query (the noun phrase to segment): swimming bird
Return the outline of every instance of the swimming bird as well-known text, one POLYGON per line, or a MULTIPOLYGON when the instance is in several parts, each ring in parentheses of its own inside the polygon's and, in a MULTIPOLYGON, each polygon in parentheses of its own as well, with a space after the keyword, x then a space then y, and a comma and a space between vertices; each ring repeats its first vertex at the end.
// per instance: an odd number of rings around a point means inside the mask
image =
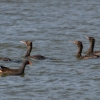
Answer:
POLYGON ((11 59, 9 58, 3 57, 1 58, 0 59, 0 60, 5 61, 11 61, 11 59))
POLYGON ((25 56, 26 58, 30 58, 39 60, 43 60, 47 58, 41 55, 38 55, 30 56, 30 54, 32 50, 32 42, 30 41, 19 41, 21 42, 25 44, 26 44, 27 48, 28 48, 26 53, 25 56))
POLYGON ((94 51, 95 40, 94 37, 91 37, 85 36, 89 41, 90 42, 90 46, 88 50, 87 51, 88 55, 89 54, 99 55, 100 57, 100 51, 94 51))
POLYGON ((81 41, 71 41, 78 46, 78 51, 76 55, 77 58, 84 59, 97 58, 100 56, 94 55, 88 55, 82 56, 81 54, 83 49, 83 45, 81 41))
POLYGON ((32 64, 30 61, 26 60, 25 60, 22 65, 19 69, 11 69, 7 67, 1 66, 0 67, 0 74, 15 75, 20 75, 24 74, 24 71, 27 64, 33 65, 32 64))

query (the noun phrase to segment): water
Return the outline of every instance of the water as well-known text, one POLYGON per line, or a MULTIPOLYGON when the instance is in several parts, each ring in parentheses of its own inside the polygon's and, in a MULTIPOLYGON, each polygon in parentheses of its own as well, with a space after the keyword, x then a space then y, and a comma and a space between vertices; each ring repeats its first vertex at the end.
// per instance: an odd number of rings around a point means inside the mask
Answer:
MULTIPOLYGON (((73 0, 75 1, 69 0, 20 0, 0 0, 0 57, 9 57, 13 59, 23 60, 22 56, 24 56, 27 50, 26 46, 20 43, 21 40, 31 40, 33 43, 33 49, 31 55, 40 54, 53 59, 49 59, 40 61, 34 60, 29 60, 34 64, 31 66, 28 65, 25 69, 25 75, 21 76, 12 76, 0 77, 1 82, 0 83, 0 100, 78 100, 100 100, 100 63, 100 59, 80 60, 76 59, 75 55, 77 51, 77 47, 70 41, 73 40, 79 40, 83 42, 84 49, 83 50, 83 55, 84 55, 89 46, 89 43, 85 36, 93 36, 96 40, 95 46, 95 50, 100 50, 100 39, 99 41, 100 33, 99 35, 100 29, 100 0, 73 0)), ((17 63, 0 61, 0 64, 12 68, 17 68, 21 66, 22 62, 17 63)))

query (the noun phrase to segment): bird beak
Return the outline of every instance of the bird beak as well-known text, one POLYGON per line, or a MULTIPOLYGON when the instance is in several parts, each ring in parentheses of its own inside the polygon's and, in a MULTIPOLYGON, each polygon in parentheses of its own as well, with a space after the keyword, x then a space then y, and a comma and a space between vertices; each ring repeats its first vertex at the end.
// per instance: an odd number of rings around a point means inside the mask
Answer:
POLYGON ((74 40, 70 41, 73 42, 75 44, 78 42, 76 41, 72 41, 74 40))
POLYGON ((88 36, 84 36, 88 39, 90 38, 88 36))
POLYGON ((32 62, 29 62, 30 65, 32 65, 32 62))
POLYGON ((23 43, 27 46, 26 42, 25 41, 21 41, 19 42, 23 43))
POLYGON ((20 41, 21 43, 25 43, 26 45, 25 41, 20 41))

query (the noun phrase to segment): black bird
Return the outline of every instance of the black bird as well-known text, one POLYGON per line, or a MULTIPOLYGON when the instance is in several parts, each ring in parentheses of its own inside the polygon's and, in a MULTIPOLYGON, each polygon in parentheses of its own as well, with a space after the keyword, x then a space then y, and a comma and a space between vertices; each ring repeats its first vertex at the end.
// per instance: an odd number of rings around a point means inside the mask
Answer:
POLYGON ((11 59, 10 58, 2 57, 4 58, 0 58, 0 60, 5 61, 11 61, 11 59))
POLYGON ((0 70, 0 74, 13 75, 20 75, 24 74, 25 66, 28 64, 32 65, 32 63, 30 61, 26 60, 25 60, 22 65, 19 69, 12 69, 2 66, 0 66, 1 67, 0 70))
POLYGON ((27 48, 28 48, 26 53, 25 56, 26 58, 30 58, 39 60, 43 60, 47 58, 41 55, 38 55, 30 56, 30 54, 32 50, 32 42, 30 41, 19 41, 21 42, 25 44, 26 44, 27 48))
POLYGON ((78 46, 78 53, 77 51, 76 57, 81 59, 85 59, 98 58, 100 56, 94 55, 87 55, 83 56, 81 55, 83 47, 83 45, 81 41, 71 41, 74 43, 78 46))
POLYGON ((94 51, 95 39, 92 37, 90 37, 86 36, 86 37, 89 41, 90 42, 90 46, 88 50, 87 49, 87 54, 91 54, 98 55, 100 56, 100 51, 94 51))

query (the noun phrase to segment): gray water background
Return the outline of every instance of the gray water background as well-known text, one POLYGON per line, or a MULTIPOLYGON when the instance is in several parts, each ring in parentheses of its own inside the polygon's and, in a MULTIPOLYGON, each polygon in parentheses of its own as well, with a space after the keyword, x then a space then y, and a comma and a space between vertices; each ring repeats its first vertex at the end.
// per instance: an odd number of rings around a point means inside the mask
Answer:
MULTIPOLYGON (((25 45, 20 43, 21 40, 31 40, 33 43, 33 49, 30 55, 40 54, 53 59, 49 59, 40 61, 36 60, 30 60, 33 64, 32 66, 28 65, 25 69, 25 76, 10 76, 0 77, 0 100, 100 100, 100 59, 78 60, 75 56, 77 51, 77 47, 70 40, 78 40, 82 41, 84 46, 82 55, 85 55, 86 51, 89 47, 89 43, 85 36, 93 36, 96 40, 95 46, 95 50, 100 50, 100 0, 0 0, 0 57, 10 57, 8 58, 23 60, 22 58, 25 54, 27 49, 25 45)), ((3 65, 12 68, 19 68, 23 62, 17 63, 0 61, 0 65, 3 65)))

